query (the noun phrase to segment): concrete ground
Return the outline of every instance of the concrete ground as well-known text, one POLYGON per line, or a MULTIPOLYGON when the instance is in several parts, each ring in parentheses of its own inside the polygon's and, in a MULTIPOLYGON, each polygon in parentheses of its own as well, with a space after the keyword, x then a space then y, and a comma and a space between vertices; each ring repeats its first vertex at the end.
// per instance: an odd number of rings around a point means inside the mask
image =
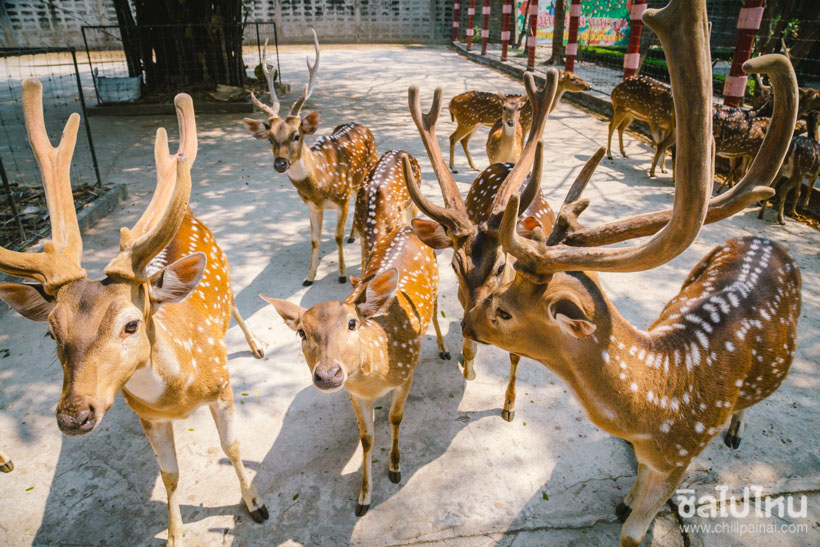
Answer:
MULTIPOLYGON (((398 486, 387 480, 388 400, 377 407, 373 502, 367 516, 355 518, 354 507, 360 481, 361 451, 353 413, 345 393, 323 394, 313 387, 296 337, 257 293, 287 298, 304 306, 345 297, 351 288, 336 283, 336 249, 329 232, 335 215, 328 214, 317 283, 303 289, 310 249, 306 209, 285 176, 273 173, 270 147, 249 137, 237 115, 199 116, 199 153, 194 170, 193 210, 214 232, 230 260, 238 307, 267 348, 265 360, 254 360, 235 325, 227 336, 242 455, 271 513, 265 525, 254 524, 242 504, 235 474, 220 449, 215 428, 205 408, 176 424, 186 541, 192 545, 538 545, 613 545, 621 529, 613 511, 632 483, 637 466, 628 445, 594 427, 564 385, 543 366, 524 359, 520 367, 515 422, 499 418, 508 371, 507 354, 495 348, 479 348, 476 380, 466 384, 456 363, 438 360, 432 329, 425 341, 401 431, 403 478, 398 486)), ((0 314, 0 449, 14 457, 15 472, 0 476, 0 545, 159 545, 166 539, 166 501, 155 458, 134 415, 120 397, 96 432, 84 437, 62 437, 53 418, 63 372, 43 328, 9 311, 0 314)), ((806 524, 800 533, 682 532, 669 505, 656 519, 645 545, 820 545, 820 413, 818 408, 820 276, 819 233, 788 219, 785 228, 775 224, 772 211, 761 222, 752 208, 729 220, 704 228, 696 243, 676 260, 648 273, 600 275, 606 290, 623 314, 641 328, 651 323, 697 261, 718 243, 735 236, 757 233, 787 244, 802 269, 804 290, 797 357, 782 388, 748 413, 749 423, 740 450, 730 450, 717 438, 692 464, 681 487, 716 496, 715 485, 728 485, 730 495, 754 483, 770 496, 807 495, 807 516, 787 521, 740 519, 735 523, 806 524)), ((381 151, 400 147, 416 155, 423 168, 425 193, 441 200, 428 161, 407 109, 407 86, 417 84, 426 109, 436 86, 443 86, 445 101, 467 89, 518 91, 521 84, 443 48, 325 46, 316 92, 304 111, 320 110, 323 134, 347 120, 369 125, 381 151)), ((92 118, 105 179, 129 184, 129 200, 85 235, 85 268, 95 277, 116 251, 119 226, 131 226, 147 205, 154 184, 153 133, 161 125, 175 133, 176 121, 171 118, 92 118)), ((673 191, 668 175, 648 179, 649 147, 628 136, 629 159, 603 160, 586 193, 593 203, 585 217, 589 224, 669 206, 673 191)), ((563 103, 547 122, 544 191, 556 206, 587 157, 606 140, 606 125, 563 103)), ((442 252, 440 301, 447 344, 455 356, 461 348, 460 309, 448 252, 442 252)), ((307 75, 302 47, 281 53, 285 78, 298 90, 307 75)), ((359 242, 344 247, 351 274, 358 275, 359 242)), ((464 192, 475 175, 458 152, 459 180, 464 192)), ((443 111, 438 132, 443 151, 454 125, 443 111)), ((486 166, 482 130, 471 146, 478 166, 486 166)), ((715 519, 683 519, 683 525, 713 524, 715 519)))

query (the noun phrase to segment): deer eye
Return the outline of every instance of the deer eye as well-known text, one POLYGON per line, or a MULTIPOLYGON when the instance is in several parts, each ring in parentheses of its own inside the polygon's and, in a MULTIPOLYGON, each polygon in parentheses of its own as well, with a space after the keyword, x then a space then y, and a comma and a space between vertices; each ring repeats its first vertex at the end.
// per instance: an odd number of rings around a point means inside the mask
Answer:
POLYGON ((511 319, 511 315, 502 309, 501 308, 497 308, 496 310, 496 314, 503 320, 507 320, 511 319))
POLYGON ((498 276, 500 276, 504 271, 506 264, 505 262, 502 262, 497 269, 496 274, 498 276))
POLYGON ((301 136, 297 133, 293 136, 293 139, 294 141, 298 141, 300 137, 301 136))
POLYGON ((299 329, 298 328, 297 333, 302 340, 304 340, 306 339, 306 335, 304 330, 303 329, 299 329))
POLYGON ((125 325, 124 329, 124 333, 127 334, 134 334, 137 330, 139 325, 139 321, 137 320, 132 320, 125 325))
POLYGON ((354 331, 355 330, 357 325, 357 321, 355 319, 351 319, 348 323, 348 328, 350 331, 354 331))

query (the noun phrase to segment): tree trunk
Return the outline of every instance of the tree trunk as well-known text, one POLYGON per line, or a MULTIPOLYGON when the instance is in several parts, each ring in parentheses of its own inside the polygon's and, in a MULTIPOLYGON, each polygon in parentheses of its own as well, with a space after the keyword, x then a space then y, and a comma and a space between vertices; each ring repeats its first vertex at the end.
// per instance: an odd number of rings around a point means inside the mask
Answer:
POLYGON ((114 0, 114 5, 124 49, 129 77, 135 77, 142 76, 140 50, 136 24, 130 9, 128 0, 114 0))
POLYGON ((565 0, 556 0, 554 10, 554 30, 552 42, 552 54, 550 58, 545 64, 550 65, 560 65, 564 63, 565 51, 565 47, 563 43, 565 27, 565 0))

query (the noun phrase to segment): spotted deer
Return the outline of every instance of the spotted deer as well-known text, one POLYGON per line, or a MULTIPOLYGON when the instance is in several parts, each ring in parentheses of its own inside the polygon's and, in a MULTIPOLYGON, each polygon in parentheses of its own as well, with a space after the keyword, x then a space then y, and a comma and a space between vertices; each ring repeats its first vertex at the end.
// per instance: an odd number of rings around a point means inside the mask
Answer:
MULTIPOLYGON (((438 268, 433 251, 420 240, 409 227, 403 227, 380 239, 371 254, 361 281, 344 301, 328 301, 305 309, 286 300, 262 297, 274 306, 288 327, 296 331, 301 338, 302 350, 317 388, 329 392, 344 388, 348 391, 358 424, 363 452, 362 483, 355 511, 356 516, 363 516, 369 508, 372 493, 371 462, 374 439, 374 401, 392 391, 392 400, 389 414, 392 436, 388 475, 393 484, 401 481, 399 441, 399 428, 419 358, 421 342, 435 313, 438 284, 438 268)), ((412 164, 406 155, 403 168, 412 173, 412 164)), ((437 328, 440 349, 442 342, 437 328)))
POLYGON ((498 90, 498 95, 503 102, 502 116, 492 127, 488 135, 486 146, 486 151, 490 164, 499 163, 514 163, 520 156, 523 146, 523 131, 519 120, 520 116, 520 111, 525 101, 524 97, 519 96, 513 97, 508 97, 498 90))
POLYGON ((97 428, 119 391, 137 416, 156 455, 167 494, 169 516, 168 543, 175 546, 182 542, 181 496, 172 422, 186 417, 202 404, 209 404, 224 452, 233 464, 240 483, 242 498, 257 523, 268 518, 268 511, 243 466, 233 426, 233 403, 224 338, 232 315, 242 329, 255 357, 262 358, 261 349, 236 309, 230 284, 227 259, 207 227, 195 218, 188 207, 191 186, 190 169, 197 155, 197 137, 192 99, 184 93, 175 98, 180 134, 179 152, 170 155, 165 129, 157 130, 154 153, 157 170, 157 186, 149 206, 133 228, 122 228, 119 253, 105 268, 105 279, 90 281, 81 265, 82 240, 74 207, 70 181, 70 168, 80 116, 71 114, 58 147, 52 148, 44 125, 41 83, 29 78, 23 82, 22 100, 30 145, 41 170, 52 231, 41 252, 21 253, 0 248, 0 272, 37 281, 31 284, 0 282, 0 297, 26 318, 47 323, 47 334, 56 341, 56 352, 64 371, 63 389, 56 410, 57 427, 66 435, 84 435, 97 428))
MULTIPOLYGON (((304 287, 313 284, 317 273, 324 209, 337 209, 335 240, 338 249, 339 271, 339 283, 345 283, 347 279, 343 248, 344 230, 351 198, 355 196, 363 180, 378 160, 375 140, 369 128, 359 124, 349 123, 337 126, 330 136, 320 137, 311 147, 306 144, 305 137, 315 133, 319 124, 318 111, 301 117, 301 108, 312 94, 320 58, 318 39, 314 30, 315 61, 312 67, 308 60, 309 80, 302 95, 293 104, 284 120, 279 116, 280 102, 275 89, 272 74, 263 61, 262 67, 267 79, 272 105, 268 106, 260 101, 251 92, 251 99, 254 105, 269 117, 266 122, 248 118, 242 119, 246 128, 257 140, 269 140, 274 157, 274 170, 279 173, 285 173, 308 208, 310 223, 312 252, 307 276, 303 283, 304 287)), ((348 242, 353 242, 355 232, 351 231, 348 242)))
MULTIPOLYGON (((800 136, 792 137, 786 158, 773 182, 778 198, 778 223, 785 225, 784 214, 785 202, 790 192, 793 198, 790 210, 792 216, 796 215, 796 206, 799 199, 803 180, 809 179, 809 183, 802 204, 803 209, 808 207, 815 183, 820 173, 820 144, 810 138, 800 136)), ((757 218, 762 218, 769 200, 763 200, 757 218)))
MULTIPOLYGON (((473 162, 469 149, 469 141, 477 129, 482 125, 493 126, 503 114, 504 103, 497 94, 473 90, 458 95, 450 100, 449 107, 451 120, 457 122, 457 128, 449 137, 450 146, 449 167, 453 172, 457 172, 454 165, 454 155, 455 145, 460 142, 463 148, 469 164, 471 168, 477 170, 473 162)), ((591 90, 591 85, 573 73, 559 70, 559 78, 555 101, 551 104, 551 109, 555 108, 565 92, 583 92, 591 90)), ((529 132, 533 113, 526 96, 516 95, 507 95, 506 98, 520 98, 524 100, 520 115, 520 122, 523 134, 529 132)))
POLYGON ((770 123, 770 117, 753 117, 754 111, 744 111, 740 109, 714 105, 713 110, 713 131, 716 155, 730 159, 730 169, 721 187, 725 185, 731 186, 744 173, 746 168, 759 149, 765 136, 770 123))
MULTIPOLYGON (((412 225, 415 232, 426 244, 435 249, 453 248, 452 266, 458 279, 458 298, 464 310, 469 309, 512 274, 507 257, 501 248, 497 235, 498 223, 509 196, 520 188, 531 168, 541 171, 543 145, 540 141, 557 87, 558 72, 550 68, 547 72, 545 87, 539 93, 531 74, 524 75, 529 104, 534 105, 533 123, 530 128, 527 142, 519 159, 515 164, 505 163, 492 164, 477 176, 472 184, 465 203, 444 161, 435 136, 435 126, 441 106, 441 89, 436 89, 430 111, 426 114, 422 114, 416 86, 408 90, 410 112, 426 149, 444 199, 444 207, 436 205, 423 195, 412 173, 404 174, 411 197, 420 210, 433 220, 413 219, 412 225)), ((553 220, 553 213, 543 196, 534 176, 522 191, 522 213, 550 226, 553 220)), ((514 417, 515 384, 519 355, 510 354, 510 377, 506 392, 502 418, 510 422, 514 417)), ((462 348, 464 378, 470 381, 475 378, 474 361, 476 353, 476 343, 466 336, 462 348)), ((532 225, 522 226, 522 230, 532 230, 532 225)))
POLYGON ((624 150, 623 134, 635 118, 648 123, 656 150, 649 173, 651 177, 655 177, 655 169, 659 161, 661 172, 665 174, 666 150, 675 144, 675 113, 671 87, 647 76, 632 76, 625 79, 614 87, 611 94, 613 113, 608 129, 607 157, 612 160, 611 147, 612 134, 617 128, 620 151, 623 157, 628 157, 624 150))
POLYGON ((6 473, 10 473, 14 469, 14 465, 11 458, 7 454, 0 450, 0 472, 6 473))
POLYGON ((656 513, 679 484, 688 465, 731 418, 726 445, 739 446, 746 409, 770 395, 784 379, 794 356, 800 301, 800 272, 784 247, 760 236, 732 239, 714 249, 690 272, 680 292, 645 332, 627 323, 604 293, 595 272, 633 272, 656 268, 683 252, 696 237, 703 223, 721 220, 772 194, 769 184, 785 154, 796 113, 796 81, 790 65, 779 55, 760 56, 744 64, 745 71, 766 71, 777 90, 772 127, 746 177, 730 191, 710 200, 713 168, 710 139, 712 82, 705 0, 673 0, 665 9, 645 11, 644 19, 658 35, 667 54, 672 85, 681 100, 675 103, 678 147, 673 208, 591 227, 581 225, 577 218, 590 202, 579 198, 589 178, 581 178, 571 187, 550 233, 536 229, 528 240, 517 233, 519 197, 509 199, 499 230, 504 250, 517 259, 515 280, 497 290, 467 312, 463 323, 464 335, 540 361, 568 384, 594 424, 632 444, 638 464, 637 480, 616 513, 626 521, 621 532, 621 546, 638 546, 656 513), (654 236, 633 247, 602 247, 642 236, 654 236))

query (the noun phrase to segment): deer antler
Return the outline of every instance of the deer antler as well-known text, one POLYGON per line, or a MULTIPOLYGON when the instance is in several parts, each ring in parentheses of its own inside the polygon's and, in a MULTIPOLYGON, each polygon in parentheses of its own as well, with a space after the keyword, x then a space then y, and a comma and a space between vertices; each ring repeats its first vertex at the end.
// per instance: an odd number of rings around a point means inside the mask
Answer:
MULTIPOLYGON (((680 98, 675 103, 676 134, 679 150, 675 166, 676 178, 674 204, 667 223, 656 236, 644 243, 630 248, 580 248, 525 240, 516 233, 515 226, 518 209, 518 198, 513 196, 507 204, 501 228, 501 237, 505 250, 518 259, 516 267, 530 273, 543 276, 560 271, 577 270, 616 271, 623 272, 651 269, 672 259, 688 247, 697 235, 706 217, 712 184, 713 158, 712 150, 711 67, 708 42, 708 30, 705 0, 672 0, 668 6, 660 10, 646 10, 643 20, 656 32, 667 55, 673 96, 680 98)), ((584 182, 574 186, 570 193, 579 195, 584 182)), ((635 219, 627 219, 618 223, 630 226, 635 219)))
POLYGON ((145 279, 145 268, 153 258, 170 243, 182 223, 187 206, 191 188, 190 169, 196 157, 197 147, 196 126, 192 98, 186 94, 178 94, 175 99, 180 135, 180 142, 177 154, 169 153, 167 134, 164 128, 158 128, 155 143, 155 160, 157 168, 157 184, 152 201, 132 230, 121 228, 120 252, 105 268, 105 274, 140 281, 145 279))
POLYGON ((22 83, 22 101, 29 142, 41 172, 51 227, 51 241, 45 241, 43 252, 35 253, 14 252, 0 247, 0 271, 16 276, 33 279, 42 282, 47 293, 54 294, 61 285, 85 277, 86 273, 81 267, 82 241, 74 206, 70 180, 70 168, 80 121, 79 115, 73 112, 65 125, 59 145, 55 149, 50 143, 44 121, 41 84, 37 79, 29 78, 22 83))
POLYGON ((410 114, 418 130, 442 193, 445 206, 441 207, 430 202, 421 192, 411 170, 405 167, 405 180, 411 197, 415 204, 426 214, 443 225, 451 236, 464 236, 473 232, 473 225, 468 218, 462 198, 453 178, 444 161, 435 133, 435 125, 440 112, 442 91, 440 87, 436 89, 430 111, 426 114, 422 114, 417 86, 411 86, 408 90, 408 99, 410 114))
POLYGON ((289 116, 298 116, 304 103, 312 94, 317 70, 319 65, 320 53, 318 38, 314 29, 312 29, 315 51, 315 60, 313 66, 311 66, 308 58, 306 58, 306 62, 309 72, 309 81, 306 85, 305 90, 301 97, 293 104, 289 112, 289 116))
POLYGON ((267 114, 271 118, 277 118, 280 107, 280 103, 275 88, 274 77, 267 65, 267 51, 268 39, 266 39, 263 51, 263 58, 261 63, 261 67, 266 79, 272 104, 272 108, 266 105, 256 98, 255 94, 252 91, 250 95, 251 100, 256 107, 267 114))

